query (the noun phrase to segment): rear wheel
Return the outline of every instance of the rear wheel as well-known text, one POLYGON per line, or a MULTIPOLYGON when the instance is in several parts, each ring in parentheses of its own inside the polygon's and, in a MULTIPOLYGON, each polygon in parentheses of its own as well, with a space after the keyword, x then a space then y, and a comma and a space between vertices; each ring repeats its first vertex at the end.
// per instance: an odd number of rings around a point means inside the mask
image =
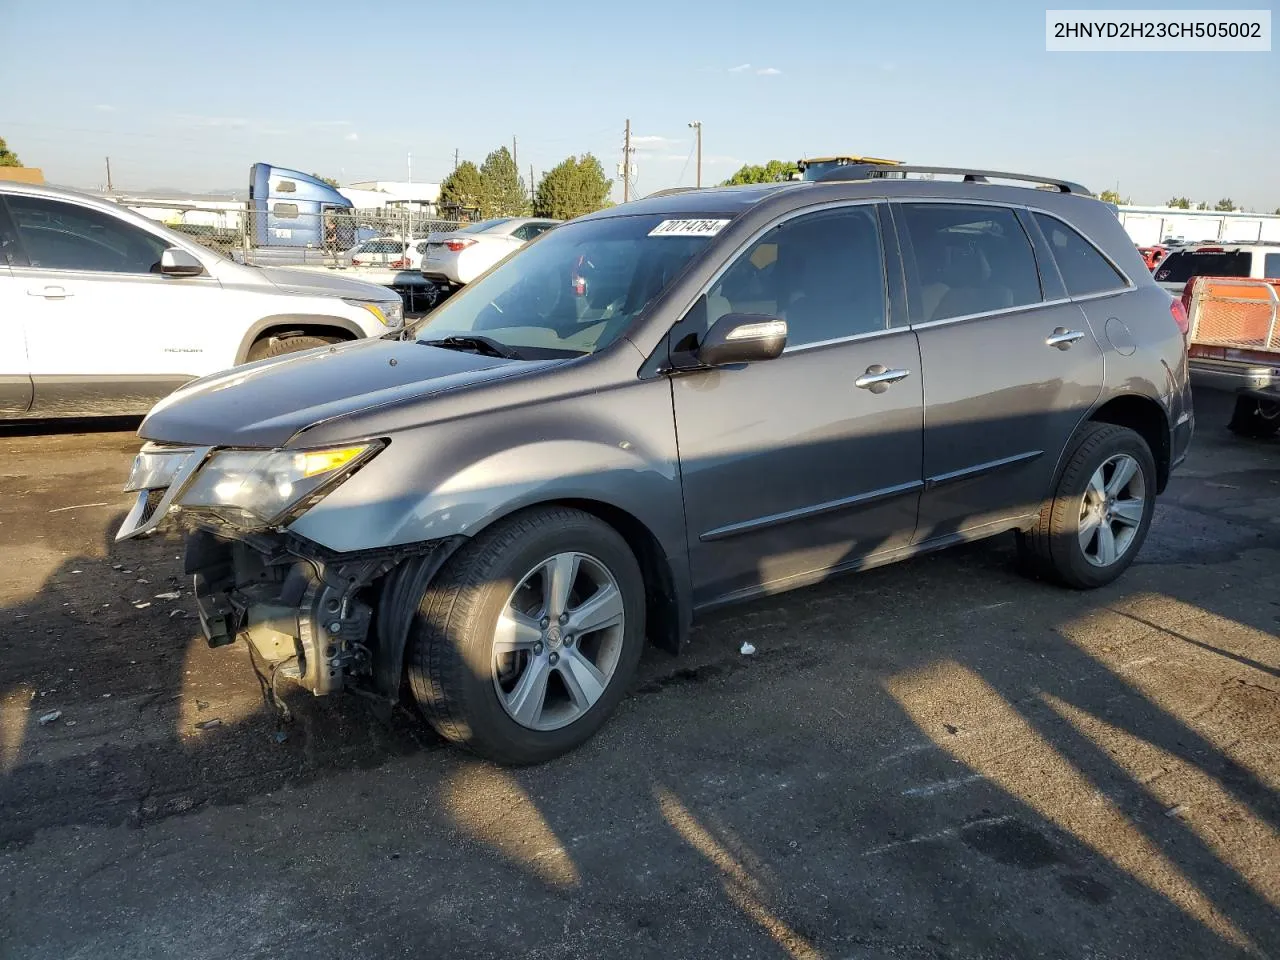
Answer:
POLYGON ((1256 439, 1264 439, 1274 436, 1280 427, 1280 403, 1240 394, 1237 398, 1232 418, 1227 427, 1238 436, 1256 439))
POLYGON ((292 353, 332 344, 337 339, 307 335, 296 335, 277 338, 273 337, 265 338, 253 344, 247 355, 248 362, 281 356, 292 353))
POLYGON ((575 748, 598 730, 621 701, 638 662, 643 644, 645 607, 643 578, 635 558, 619 533, 591 515, 564 507, 531 510, 495 525, 453 557, 425 593, 411 633, 407 669, 411 690, 428 720, 443 737, 502 764, 541 763, 575 748))
POLYGON ((1044 504, 1038 522, 1032 530, 1018 533, 1019 555, 1027 572, 1079 589, 1095 588, 1114 581, 1133 562, 1147 534, 1153 513, 1157 481, 1154 459, 1145 440, 1130 428, 1093 422, 1077 437, 1052 498, 1044 504))

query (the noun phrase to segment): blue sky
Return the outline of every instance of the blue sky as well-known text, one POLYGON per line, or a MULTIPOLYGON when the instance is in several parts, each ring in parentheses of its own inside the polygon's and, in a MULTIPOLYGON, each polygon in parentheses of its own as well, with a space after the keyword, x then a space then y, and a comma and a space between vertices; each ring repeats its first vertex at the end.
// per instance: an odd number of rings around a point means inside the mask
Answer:
MULTIPOLYGON (((103 157, 110 154, 117 187, 245 188, 250 164, 261 159, 343 179, 404 179, 410 151, 414 179, 438 180, 452 168, 455 149, 475 161, 516 135, 521 168, 543 171, 570 153, 594 152, 613 175, 627 116, 636 138, 637 187, 641 193, 694 180, 691 119, 704 122, 704 183, 725 178, 741 163, 856 151, 922 163, 981 166, 1062 176, 1100 190, 1117 186, 1137 203, 1160 203, 1175 193, 1213 202, 1223 196, 1267 213, 1280 206, 1280 125, 1274 119, 1280 82, 1280 53, 1220 54, 1046 53, 1043 6, 1023 3, 704 2, 574 3, 492 0, 446 3, 227 0, 206 4, 69 0, 45 4, 0 1, 0 134, 28 165, 42 166, 49 180, 92 188, 104 183, 103 157)), ((1198 3, 1198 9, 1248 6, 1198 3)))

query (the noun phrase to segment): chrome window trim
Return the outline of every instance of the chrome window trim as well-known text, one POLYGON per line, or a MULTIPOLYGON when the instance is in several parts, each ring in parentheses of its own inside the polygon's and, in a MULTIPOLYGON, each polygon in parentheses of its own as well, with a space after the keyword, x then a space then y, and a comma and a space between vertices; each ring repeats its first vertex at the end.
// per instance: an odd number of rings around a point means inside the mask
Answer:
POLYGON ((905 325, 900 327, 889 327, 883 330, 874 330, 842 337, 785 347, 782 355, 787 355, 830 346, 866 340, 878 339, 893 334, 901 334, 910 332, 910 328, 905 325))
POLYGON ((1043 300, 1028 304, 991 311, 969 314, 912 324, 910 328, 914 330, 927 329, 979 319, 996 317, 1031 311, 1053 306, 1068 304, 1074 302, 1069 298, 1060 298, 1052 300, 1043 300))

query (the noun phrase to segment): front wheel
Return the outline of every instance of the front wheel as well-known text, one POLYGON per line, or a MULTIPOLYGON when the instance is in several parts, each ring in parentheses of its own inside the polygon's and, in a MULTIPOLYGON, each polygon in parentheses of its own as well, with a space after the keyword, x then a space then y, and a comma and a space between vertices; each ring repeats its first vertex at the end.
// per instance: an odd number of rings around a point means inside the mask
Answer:
POLYGON ((623 538, 601 520, 567 507, 528 510, 492 527, 456 554, 426 591, 411 631, 407 670, 412 693, 432 726, 446 738, 498 763, 521 764, 542 762, 572 750, 594 734, 619 704, 639 662, 644 636, 644 583, 637 561, 623 538))
POLYGON ((1028 572, 1079 589, 1097 588, 1113 581, 1133 562, 1148 532, 1154 510, 1157 481, 1154 459, 1145 440, 1130 428, 1093 422, 1078 436, 1051 499, 1045 503, 1035 527, 1018 535, 1019 556, 1028 572))

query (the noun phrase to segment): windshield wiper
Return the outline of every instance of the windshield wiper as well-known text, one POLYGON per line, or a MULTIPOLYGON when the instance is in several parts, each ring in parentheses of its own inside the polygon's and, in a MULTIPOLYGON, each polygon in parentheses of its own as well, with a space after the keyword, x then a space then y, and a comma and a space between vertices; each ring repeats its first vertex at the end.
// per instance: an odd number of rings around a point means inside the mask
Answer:
POLYGON ((492 338, 479 335, 451 335, 441 339, 417 341, 426 345, 447 349, 466 350, 485 355, 507 359, 517 360, 521 359, 520 355, 513 349, 492 338))

